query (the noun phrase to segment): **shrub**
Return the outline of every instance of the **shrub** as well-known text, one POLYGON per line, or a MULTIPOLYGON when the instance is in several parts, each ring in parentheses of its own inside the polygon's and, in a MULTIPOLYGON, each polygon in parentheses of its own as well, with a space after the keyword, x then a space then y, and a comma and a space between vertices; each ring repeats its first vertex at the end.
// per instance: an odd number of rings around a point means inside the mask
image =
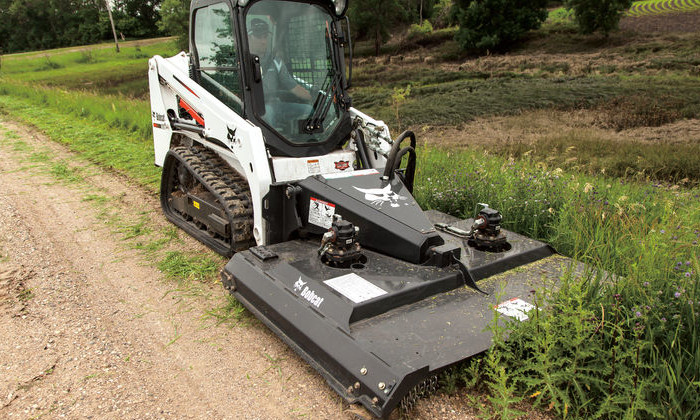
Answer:
POLYGON ((568 0, 564 3, 568 9, 573 9, 574 17, 580 32, 587 34, 600 30, 607 36, 611 30, 617 29, 622 13, 631 7, 633 0, 568 0))
POLYGON ((549 15, 546 8, 548 0, 457 0, 455 7, 455 14, 460 28, 456 38, 463 49, 474 49, 482 51, 502 49, 519 40, 529 30, 539 28, 549 15))
POLYGON ((433 32, 433 26, 428 20, 424 20, 422 25, 416 24, 412 24, 409 29, 408 35, 411 37, 428 34, 433 32))

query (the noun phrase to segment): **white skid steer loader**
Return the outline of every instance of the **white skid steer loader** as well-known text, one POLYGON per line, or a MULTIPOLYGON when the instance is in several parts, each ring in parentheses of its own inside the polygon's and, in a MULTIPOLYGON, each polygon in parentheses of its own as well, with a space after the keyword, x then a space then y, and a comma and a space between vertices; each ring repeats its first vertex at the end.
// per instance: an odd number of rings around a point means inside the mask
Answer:
POLYGON ((153 57, 148 64, 156 165, 162 166, 161 201, 166 218, 223 256, 232 257, 221 272, 224 286, 256 316, 324 376, 333 389, 350 403, 360 403, 376 416, 385 417, 402 402, 409 403, 426 389, 436 387, 435 374, 491 347, 491 334, 485 329, 494 316, 494 306, 506 315, 523 318, 532 305, 530 291, 558 278, 562 261, 548 245, 500 229, 501 213, 486 206, 472 219, 462 220, 434 211, 423 212, 412 196, 416 159, 416 138, 408 131, 393 140, 386 125, 353 108, 347 91, 351 72, 349 23, 345 15, 348 0, 193 0, 191 4, 190 51, 170 58, 153 57))

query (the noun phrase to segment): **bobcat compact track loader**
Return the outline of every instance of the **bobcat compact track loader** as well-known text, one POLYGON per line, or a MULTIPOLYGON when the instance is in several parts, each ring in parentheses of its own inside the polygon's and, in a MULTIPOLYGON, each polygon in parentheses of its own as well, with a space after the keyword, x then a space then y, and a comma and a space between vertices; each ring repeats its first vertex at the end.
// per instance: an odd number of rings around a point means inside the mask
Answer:
POLYGON ((376 416, 385 417, 399 404, 436 385, 435 374, 490 347, 492 337, 486 328, 496 311, 523 320, 532 305, 532 290, 555 282, 564 260, 547 245, 500 229, 501 213, 485 206, 474 219, 462 220, 434 211, 423 212, 412 196, 416 159, 416 137, 408 131, 392 140, 387 126, 352 107, 347 91, 352 68, 344 62, 350 45, 346 0, 193 0, 191 4, 190 51, 170 58, 153 57, 148 64, 156 165, 162 166, 161 201, 166 218, 225 257, 232 257, 221 272, 224 286, 256 316, 324 376, 333 389, 351 403, 360 403, 376 416))

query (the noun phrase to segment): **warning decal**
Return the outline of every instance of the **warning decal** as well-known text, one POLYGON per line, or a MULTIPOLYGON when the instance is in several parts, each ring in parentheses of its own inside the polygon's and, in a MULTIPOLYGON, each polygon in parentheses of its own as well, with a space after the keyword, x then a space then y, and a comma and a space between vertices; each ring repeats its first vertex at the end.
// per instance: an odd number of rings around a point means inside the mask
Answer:
POLYGON ((312 160, 307 160, 307 164, 308 172, 311 174, 317 174, 321 172, 320 164, 318 159, 314 159, 312 160))
POLYGON ((529 319, 527 313, 533 309, 535 306, 519 298, 513 298, 509 300, 499 304, 494 307, 498 312, 504 315, 515 318, 519 321, 525 321, 529 319))
POLYGON ((333 216, 335 213, 335 205, 313 197, 310 198, 308 223, 327 229, 328 229, 332 226, 333 216))
POLYGON ((324 281, 324 283, 335 290, 355 303, 360 303, 367 300, 386 294, 387 292, 354 273, 351 273, 324 281))

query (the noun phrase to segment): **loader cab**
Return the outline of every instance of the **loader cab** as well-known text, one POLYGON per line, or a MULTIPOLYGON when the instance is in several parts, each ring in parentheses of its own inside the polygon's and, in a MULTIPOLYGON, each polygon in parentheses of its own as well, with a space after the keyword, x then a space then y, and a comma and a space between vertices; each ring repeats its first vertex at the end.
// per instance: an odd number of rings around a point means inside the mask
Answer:
POLYGON ((345 66, 344 48, 349 39, 349 32, 344 29, 346 0, 315 0, 302 2, 293 0, 193 0, 191 8, 190 42, 192 78, 231 109, 260 128, 272 155, 293 157, 323 155, 342 146, 348 139, 351 129, 349 113, 350 104, 345 66))

